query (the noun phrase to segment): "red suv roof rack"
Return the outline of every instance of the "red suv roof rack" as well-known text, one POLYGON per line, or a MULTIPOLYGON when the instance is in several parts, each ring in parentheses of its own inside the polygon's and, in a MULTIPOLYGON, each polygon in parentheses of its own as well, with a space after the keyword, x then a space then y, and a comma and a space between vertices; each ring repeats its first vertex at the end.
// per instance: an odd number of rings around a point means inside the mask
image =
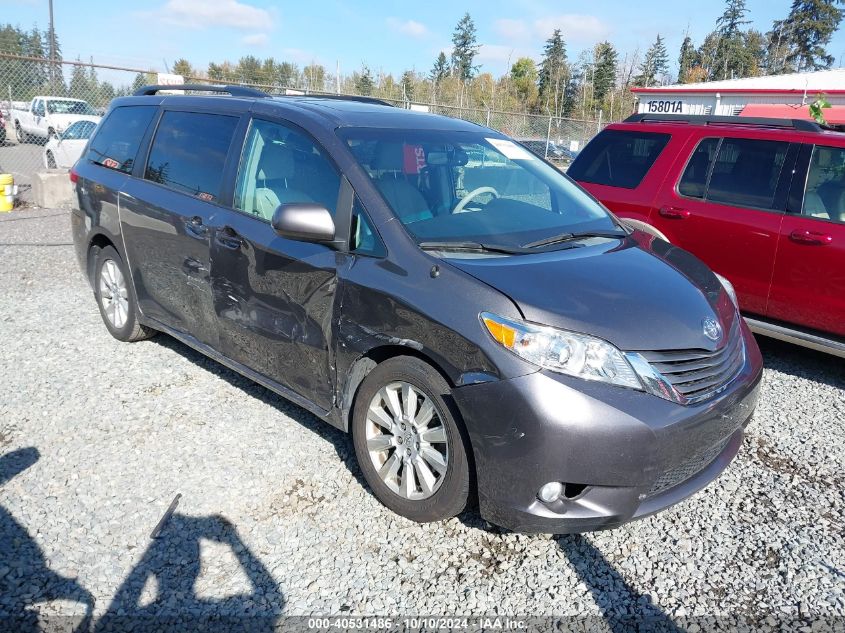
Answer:
POLYGON ((725 116, 707 115, 682 115, 662 114, 642 113, 629 116, 624 122, 630 123, 653 122, 675 122, 705 125, 753 125, 770 127, 791 128, 799 131, 812 132, 819 132, 830 129, 811 121, 800 119, 787 119, 752 117, 725 116))

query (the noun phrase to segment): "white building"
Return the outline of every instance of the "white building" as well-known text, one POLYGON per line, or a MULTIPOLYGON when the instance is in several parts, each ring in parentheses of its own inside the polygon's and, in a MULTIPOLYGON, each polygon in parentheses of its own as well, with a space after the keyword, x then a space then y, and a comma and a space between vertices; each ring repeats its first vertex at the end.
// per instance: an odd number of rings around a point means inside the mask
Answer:
POLYGON ((832 107, 824 110, 825 117, 830 124, 845 124, 845 69, 822 71, 747 78, 690 84, 682 84, 631 89, 638 99, 637 112, 642 113, 725 115, 810 119, 808 105, 816 100, 820 94, 824 94, 832 107))

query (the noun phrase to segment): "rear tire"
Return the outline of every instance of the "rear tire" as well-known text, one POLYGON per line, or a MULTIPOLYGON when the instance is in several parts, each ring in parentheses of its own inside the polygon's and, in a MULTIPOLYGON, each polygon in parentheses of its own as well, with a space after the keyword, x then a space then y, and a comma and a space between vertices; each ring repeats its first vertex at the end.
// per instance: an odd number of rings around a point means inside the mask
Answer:
POLYGON ((360 468, 373 493, 380 502, 398 514, 417 522, 439 521, 455 516, 466 508, 471 490, 471 470, 468 453, 469 447, 457 409, 453 404, 449 385, 435 369, 417 357, 401 356, 389 359, 375 367, 363 381, 356 397, 352 421, 353 443, 360 468))
POLYGON ((19 144, 24 144, 28 143, 28 136, 24 133, 20 124, 17 120, 15 123, 15 129, 17 140, 19 144))
POLYGON ((54 156, 49 150, 46 154, 46 165, 48 169, 56 169, 57 165, 54 156))
POLYGON ((155 335, 156 331, 140 324, 138 320, 137 302, 129 275, 125 265, 116 250, 111 246, 107 246, 96 252, 93 283, 95 295, 102 319, 109 333, 118 340, 128 342, 143 340, 155 335))

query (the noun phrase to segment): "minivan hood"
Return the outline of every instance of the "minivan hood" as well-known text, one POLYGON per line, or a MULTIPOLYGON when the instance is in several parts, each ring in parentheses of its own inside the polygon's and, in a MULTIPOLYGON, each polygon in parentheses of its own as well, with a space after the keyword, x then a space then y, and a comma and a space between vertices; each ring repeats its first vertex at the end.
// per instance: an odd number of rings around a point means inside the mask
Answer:
POLYGON ((724 332, 729 332, 737 313, 718 279, 703 262, 684 250, 639 232, 622 239, 595 239, 585 246, 534 255, 475 258, 449 258, 449 263, 502 292, 516 303, 528 321, 593 335, 609 341, 624 351, 683 349, 701 349, 714 350, 723 344, 724 337, 715 343, 704 335, 703 320, 710 317, 720 322, 724 332))

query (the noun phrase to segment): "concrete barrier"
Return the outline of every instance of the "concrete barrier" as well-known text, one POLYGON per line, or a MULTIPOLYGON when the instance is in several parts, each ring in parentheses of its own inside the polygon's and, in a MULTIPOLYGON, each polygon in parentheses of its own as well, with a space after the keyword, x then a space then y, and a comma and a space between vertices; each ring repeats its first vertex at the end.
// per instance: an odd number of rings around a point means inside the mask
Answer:
POLYGON ((33 201, 36 206, 44 208, 57 208, 71 205, 73 200, 73 190, 67 169, 43 169, 33 174, 32 187, 33 201))

